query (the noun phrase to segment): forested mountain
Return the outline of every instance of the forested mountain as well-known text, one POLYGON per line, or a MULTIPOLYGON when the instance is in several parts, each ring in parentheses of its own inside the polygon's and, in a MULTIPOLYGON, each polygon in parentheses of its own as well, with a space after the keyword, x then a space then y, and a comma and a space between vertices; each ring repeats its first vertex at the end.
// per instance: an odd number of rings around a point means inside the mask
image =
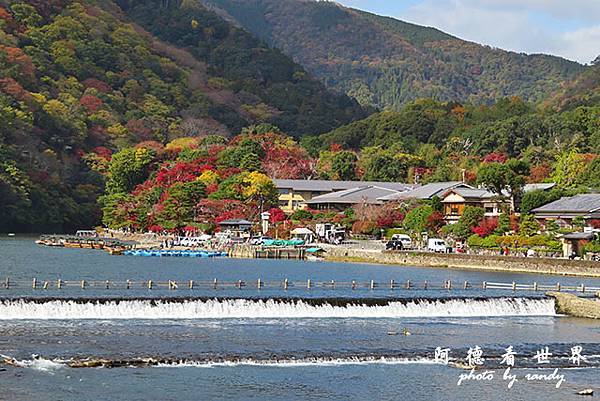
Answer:
POLYGON ((573 80, 567 83, 547 101, 547 105, 557 110, 568 110, 576 108, 580 106, 591 106, 600 104, 600 55, 594 65, 588 68, 573 80))
POLYGON ((419 98, 432 98, 436 100, 487 103, 508 96, 518 96, 533 102, 541 101, 583 70, 584 66, 557 57, 542 55, 528 55, 500 50, 458 39, 433 28, 424 27, 343 7, 333 2, 305 0, 194 0, 209 4, 225 18, 232 20, 292 57, 329 86, 344 92, 355 98, 363 105, 372 105, 382 109, 390 107, 398 110, 406 103, 419 98))
POLYGON ((438 31, 339 7, 332 3, 294 0, 218 1, 232 10, 205 7, 197 0, 0 0, 0 231, 68 231, 100 223, 100 203, 111 222, 144 229, 156 224, 175 229, 198 219, 254 214, 263 196, 277 200, 269 177, 401 181, 467 180, 474 184, 479 170, 489 163, 503 163, 516 157, 531 166, 530 181, 554 180, 563 188, 600 187, 600 142, 599 67, 584 68, 555 57, 518 55, 461 41, 438 31), (249 29, 275 45, 280 34, 289 35, 282 50, 300 59, 292 48, 315 60, 308 73, 290 58, 233 24, 246 14, 249 29), (352 98, 328 89, 309 72, 320 74, 329 86, 343 89, 367 104, 392 105, 396 108, 371 115, 352 98), (531 101, 548 98, 542 107, 531 101))
POLYGON ((374 114, 365 119, 348 124, 321 136, 317 142, 323 146, 336 144, 348 149, 362 149, 366 147, 379 146, 409 153, 418 153, 423 145, 432 145, 439 149, 451 149, 457 153, 462 153, 480 157, 492 152, 502 152, 511 157, 522 158, 529 151, 562 151, 571 149, 591 153, 600 153, 600 105, 580 106, 558 113, 552 109, 539 108, 516 97, 502 99, 490 106, 439 102, 428 99, 418 100, 407 105, 400 111, 386 111, 374 114))
POLYGON ((103 170, 114 151, 141 143, 139 159, 144 160, 144 149, 161 146, 179 137, 239 133, 242 128, 257 123, 274 123, 293 135, 324 132, 365 115, 361 107, 347 96, 332 93, 284 54, 269 48, 246 32, 233 26, 198 4, 187 1, 121 1, 120 6, 110 0, 0 0, 0 230, 60 230, 92 225, 99 221, 97 198, 104 190, 103 170), (130 15, 145 26, 152 34, 130 20, 130 15))

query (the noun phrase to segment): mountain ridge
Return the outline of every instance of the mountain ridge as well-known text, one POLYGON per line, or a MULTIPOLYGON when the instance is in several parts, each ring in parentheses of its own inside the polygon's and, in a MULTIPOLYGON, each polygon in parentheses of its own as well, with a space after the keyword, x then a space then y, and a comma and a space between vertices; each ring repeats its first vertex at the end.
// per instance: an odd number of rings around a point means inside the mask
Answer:
POLYGON ((399 109, 406 103, 419 98, 428 97, 444 101, 468 101, 476 103, 490 103, 499 98, 516 95, 535 102, 544 100, 546 95, 559 89, 561 84, 571 79, 586 68, 582 65, 554 56, 540 54, 530 55, 502 50, 460 39, 432 27, 426 27, 345 7, 336 3, 292 0, 202 0, 238 22, 243 27, 271 45, 279 48, 318 77, 329 87, 342 91, 355 98, 363 105, 372 105, 381 109, 389 107, 399 109))

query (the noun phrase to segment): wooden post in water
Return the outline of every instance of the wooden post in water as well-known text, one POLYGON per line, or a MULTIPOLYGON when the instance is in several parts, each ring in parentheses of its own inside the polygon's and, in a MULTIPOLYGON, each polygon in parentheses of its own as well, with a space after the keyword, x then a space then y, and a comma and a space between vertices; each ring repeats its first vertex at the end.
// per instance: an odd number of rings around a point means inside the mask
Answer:
POLYGON ((257 282, 257 288, 260 290, 262 286, 262 283, 260 277, 257 282))
POLYGON ((411 281, 409 280, 407 280, 406 287, 406 289, 411 289, 411 281))
POLYGON ((513 280, 512 284, 512 288, 513 292, 515 292, 517 288, 516 284, 513 280))
POLYGON ((331 280, 331 288, 334 289, 335 289, 335 284, 334 280, 331 280))
POLYGON ((106 288, 107 290, 110 289, 110 281, 108 280, 106 280, 106 288))
POLYGON ((10 288, 10 281, 9 277, 7 277, 5 283, 5 288, 8 289, 10 288))
POLYGON ((307 281, 307 289, 311 289, 311 281, 309 278, 307 281))
POLYGON ((560 292, 561 290, 561 284, 559 283, 557 283, 556 287, 556 291, 560 292))
POLYGON ((153 284, 152 280, 149 280, 148 283, 148 289, 151 290, 153 289, 153 284))
POLYGON ((60 278, 57 282, 57 288, 60 289, 62 288, 62 281, 60 278))
POLYGON ((425 281, 424 284, 424 290, 427 290, 428 288, 428 281, 425 281))
POLYGON ((131 289, 131 282, 132 281, 128 280, 126 282, 126 289, 131 289))
POLYGON ((487 283, 485 280, 482 285, 483 290, 487 290, 487 283))
POLYGON ((537 292, 538 290, 538 283, 536 282, 534 282, 533 287, 534 291, 537 292))
POLYGON ((287 290, 288 288, 288 284, 289 286, 288 281, 288 280, 287 277, 284 281, 284 290, 287 290))
POLYGON ((45 281, 43 285, 43 287, 44 289, 48 289, 49 283, 48 281, 45 281))
POLYGON ((242 288, 242 281, 240 280, 238 280, 238 285, 237 283, 238 289, 240 289, 242 288))
POLYGON ((86 284, 85 280, 82 280, 80 286, 81 284, 81 289, 85 289, 86 284))
POLYGON ((36 289, 37 285, 37 281, 36 278, 33 278, 32 284, 32 288, 35 289, 36 289))
POLYGON ((217 289, 218 282, 216 278, 215 278, 213 282, 213 289, 217 290, 215 289, 217 289))
POLYGON ((351 285, 351 289, 354 290, 356 289, 356 281, 354 280, 352 280, 351 285))
POLYGON ((375 286, 375 284, 374 280, 371 280, 370 285, 370 289, 373 290, 374 290, 375 286))
POLYGON ((464 284, 463 289, 466 290, 469 288, 469 284, 468 281, 465 281, 464 284))
POLYGON ((189 282, 189 289, 192 290, 194 289, 194 282, 195 281, 191 280, 189 282))
POLYGON ((390 282, 390 289, 393 290, 394 290, 395 286, 395 281, 392 279, 390 282))

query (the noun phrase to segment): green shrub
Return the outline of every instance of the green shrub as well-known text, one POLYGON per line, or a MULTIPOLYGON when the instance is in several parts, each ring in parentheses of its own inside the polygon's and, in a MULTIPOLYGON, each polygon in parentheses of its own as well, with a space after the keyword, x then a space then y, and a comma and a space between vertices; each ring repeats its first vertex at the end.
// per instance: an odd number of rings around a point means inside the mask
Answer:
POLYGON ((584 247, 584 252, 587 253, 600 253, 600 241, 595 241, 588 244, 584 247))
POLYGON ((306 210, 296 210, 290 217, 291 220, 295 221, 299 221, 312 220, 313 216, 313 215, 310 211, 306 210))
POLYGON ((402 228, 389 228, 385 230, 385 236, 386 238, 390 238, 395 234, 409 234, 402 228))

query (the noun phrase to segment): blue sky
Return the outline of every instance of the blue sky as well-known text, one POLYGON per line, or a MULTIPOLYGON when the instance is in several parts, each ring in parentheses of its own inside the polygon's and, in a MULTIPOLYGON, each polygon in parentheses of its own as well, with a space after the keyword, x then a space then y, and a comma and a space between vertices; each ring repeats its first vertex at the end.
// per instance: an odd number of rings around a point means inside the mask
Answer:
POLYGON ((423 25, 433 26, 461 38, 501 48, 520 52, 553 54, 584 63, 589 63, 600 55, 600 0, 336 0, 341 4, 423 25))

